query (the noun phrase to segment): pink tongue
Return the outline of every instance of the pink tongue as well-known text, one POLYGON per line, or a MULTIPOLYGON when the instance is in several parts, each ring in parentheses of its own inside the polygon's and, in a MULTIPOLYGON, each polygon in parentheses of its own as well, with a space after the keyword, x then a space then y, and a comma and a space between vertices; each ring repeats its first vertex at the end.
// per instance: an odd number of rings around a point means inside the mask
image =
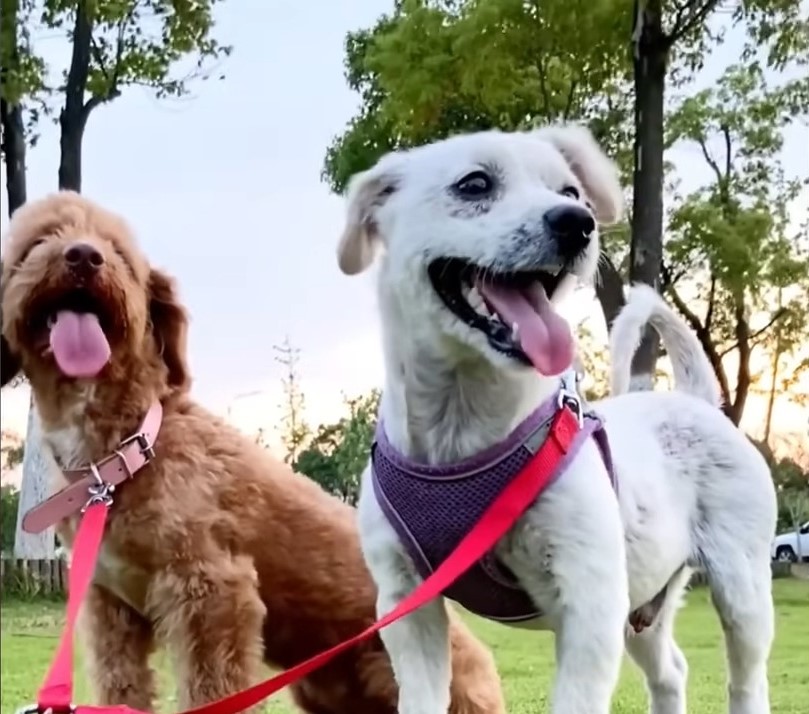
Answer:
POLYGON ((478 282, 476 287, 490 306, 508 326, 518 325, 518 338, 522 349, 539 372, 548 376, 560 374, 572 364, 574 352, 573 338, 568 323, 556 313, 542 288, 538 285, 532 286, 530 293, 508 288, 478 282))
POLYGON ((62 311, 57 314, 55 323, 50 330, 50 345, 59 368, 68 377, 87 378, 96 376, 108 362, 111 354, 110 347, 96 315, 89 313, 78 313, 70 311, 62 311))

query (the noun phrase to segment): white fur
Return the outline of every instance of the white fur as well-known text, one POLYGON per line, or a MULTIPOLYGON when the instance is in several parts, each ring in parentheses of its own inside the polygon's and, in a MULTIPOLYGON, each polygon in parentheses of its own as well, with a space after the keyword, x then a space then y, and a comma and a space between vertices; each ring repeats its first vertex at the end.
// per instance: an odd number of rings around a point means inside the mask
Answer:
MULTIPOLYGON (((753 446, 710 402, 680 391, 673 393, 642 392, 607 399, 593 406, 605 417, 620 485, 617 499, 594 443, 586 444, 564 476, 555 482, 498 545, 498 552, 545 615, 536 625, 556 632, 557 667, 552 710, 555 714, 607 714, 625 646, 646 675, 653 714, 685 714, 686 663, 672 636, 673 619, 692 565, 704 566, 726 634, 730 667, 730 711, 734 714, 767 714, 766 663, 773 631, 768 549, 776 521, 774 492, 765 463, 753 446), (653 626, 639 635, 625 636, 627 613, 650 600, 668 584, 666 600, 653 626)), ((344 273, 359 273, 382 251, 378 284, 387 378, 380 409, 391 442, 406 455, 434 464, 465 458, 503 439, 558 383, 492 350, 483 335, 455 318, 435 294, 425 272, 431 258, 452 255, 498 269, 537 259, 552 239, 543 230, 542 215, 548 208, 574 199, 558 194, 565 185, 576 185, 601 222, 620 216, 621 194, 615 170, 582 127, 555 127, 535 132, 509 134, 490 132, 461 136, 385 158, 351 183, 347 225, 337 254, 344 273), (503 187, 486 211, 469 214, 447 187, 481 165, 497 172, 503 187)), ((446 609, 438 600, 382 632, 400 687, 399 714, 444 714, 450 700, 446 609)), ((379 590, 378 613, 389 611, 420 582, 411 561, 378 506, 366 470, 358 508, 363 552, 379 590)), ((694 340, 670 338, 683 332, 675 316, 654 304, 651 313, 676 366, 688 365, 690 379, 677 385, 709 398, 710 371, 694 340)), ((627 372, 643 311, 637 302, 650 300, 637 290, 615 325, 625 352, 612 358, 627 372)), ((553 300, 558 301, 578 280, 592 281, 599 251, 596 235, 553 300)), ((625 384, 625 375, 614 373, 615 384, 625 384)))
POLYGON ((631 391, 631 359, 641 343, 644 327, 648 323, 658 332, 667 347, 678 389, 690 393, 719 408, 722 403, 721 394, 712 369, 695 335, 650 286, 639 284, 630 288, 627 303, 614 323, 610 335, 611 373, 611 395, 617 396, 631 391))

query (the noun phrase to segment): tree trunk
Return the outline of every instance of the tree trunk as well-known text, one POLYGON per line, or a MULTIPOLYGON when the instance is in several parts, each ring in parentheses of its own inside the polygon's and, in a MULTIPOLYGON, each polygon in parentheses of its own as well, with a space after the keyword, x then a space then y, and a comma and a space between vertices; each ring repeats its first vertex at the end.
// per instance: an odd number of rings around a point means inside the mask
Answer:
POLYGON ((595 287, 596 296, 600 304, 605 320, 607 329, 609 332, 615 319, 625 304, 624 287, 623 278, 607 254, 602 253, 599 265, 599 269, 595 287))
POLYGON ((0 99, 0 123, 2 127, 2 152, 6 167, 6 179, 9 216, 27 200, 26 174, 26 145, 22 106, 18 104, 9 104, 6 99, 0 99))
MULTIPOLYGON (((783 349, 782 333, 780 326, 776 326, 775 343, 772 357, 772 361, 766 413, 764 431, 762 439, 765 444, 769 445, 772 424, 772 420, 777 393, 777 381, 779 370, 779 364, 783 349)), ((781 288, 778 291, 778 308, 781 309, 783 302, 781 288)))
POLYGON ((61 132, 60 141, 60 160, 58 176, 60 189, 68 189, 80 192, 82 180, 82 146, 84 131, 89 114, 94 105, 93 101, 85 103, 85 98, 89 69, 92 32, 92 21, 87 1, 83 0, 77 3, 76 16, 72 40, 72 55, 65 88, 65 103, 59 118, 61 132))
POLYGON ((734 310, 735 326, 734 331, 737 342, 738 356, 738 363, 735 394, 732 404, 726 405, 725 414, 738 426, 742 418, 752 380, 750 370, 750 364, 752 349, 750 342, 750 330, 747 320, 743 293, 734 297, 734 310))
MULTIPOLYGON (((15 557, 21 558, 46 559, 55 555, 55 541, 53 528, 36 535, 26 533, 20 528, 22 516, 34 505, 48 496, 48 470, 44 455, 37 417, 32 400, 30 405, 24 451, 21 490, 18 508, 14 548, 15 557)), ((2 150, 5 163, 8 205, 8 216, 12 214, 27 201, 26 142, 22 105, 18 102, 10 103, 6 97, 0 100, 0 123, 2 127, 2 150)), ((9 59, 11 64, 18 60, 17 2, 2 2, 3 22, 12 28, 5 40, 13 44, 9 59)))
POLYGON ((62 129, 60 139, 60 162, 58 174, 59 188, 72 190, 77 192, 81 191, 82 174, 81 155, 82 149, 83 127, 79 128, 66 119, 64 109, 60 117, 60 124, 62 129))
MULTIPOLYGON (((633 34, 633 67, 635 91, 635 121, 632 228, 629 277, 630 283, 645 283, 658 289, 662 264, 663 194, 664 172, 663 158, 664 148, 664 99, 669 40, 663 32, 661 0, 636 0, 633 34)), ((660 342, 653 330, 648 328, 632 363, 633 385, 652 388, 660 342)))

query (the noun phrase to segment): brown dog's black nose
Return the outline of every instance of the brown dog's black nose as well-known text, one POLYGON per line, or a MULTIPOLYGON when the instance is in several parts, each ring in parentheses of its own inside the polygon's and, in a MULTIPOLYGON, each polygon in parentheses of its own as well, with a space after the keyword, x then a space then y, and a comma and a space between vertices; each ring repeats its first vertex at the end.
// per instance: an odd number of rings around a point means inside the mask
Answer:
POLYGON ((85 274, 91 274, 99 269, 104 264, 104 258, 100 251, 86 243, 75 243, 66 248, 64 253, 64 257, 67 264, 73 271, 85 274))

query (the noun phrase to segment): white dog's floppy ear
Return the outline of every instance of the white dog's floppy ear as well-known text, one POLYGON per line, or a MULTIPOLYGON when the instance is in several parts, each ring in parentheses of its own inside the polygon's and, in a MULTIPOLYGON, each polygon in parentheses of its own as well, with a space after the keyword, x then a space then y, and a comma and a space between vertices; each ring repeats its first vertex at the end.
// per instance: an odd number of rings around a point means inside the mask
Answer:
POLYGON ((347 193, 347 209, 346 224, 337 249, 338 264, 342 272, 348 275, 360 273, 370 266, 376 253, 379 235, 375 212, 396 189, 398 176, 395 170, 392 155, 385 156, 371 169, 355 175, 350 181, 347 193))
POLYGON ((602 225, 613 224, 620 220, 623 214, 624 202, 617 166, 606 155, 596 141, 589 129, 581 125, 569 124, 541 128, 535 132, 535 136, 554 145, 564 157, 581 183, 592 204, 596 219, 602 225))

